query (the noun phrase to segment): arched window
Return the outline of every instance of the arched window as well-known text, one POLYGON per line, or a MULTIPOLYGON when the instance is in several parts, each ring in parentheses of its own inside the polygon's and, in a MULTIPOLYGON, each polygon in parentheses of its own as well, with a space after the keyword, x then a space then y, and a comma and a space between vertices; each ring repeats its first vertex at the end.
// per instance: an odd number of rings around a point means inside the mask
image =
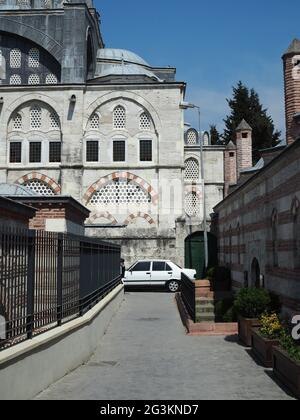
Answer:
POLYGON ((113 125, 115 129, 125 129, 126 127, 126 112, 124 107, 122 106, 118 106, 114 109, 113 116, 113 125))
POLYGON ((41 128, 41 113, 42 115, 41 108, 37 105, 35 105, 31 107, 30 112, 30 127, 33 129, 37 129, 41 128))
POLYGON ((28 59, 28 66, 32 68, 38 68, 40 63, 40 53, 38 49, 36 48, 32 48, 29 50, 28 59))
POLYGON ((23 185, 27 188, 31 190, 37 194, 43 196, 54 196, 55 194, 52 188, 46 183, 40 180, 36 179, 32 179, 24 183, 23 185))
POLYGON ((38 74, 31 74, 28 79, 28 84, 31 85, 36 85, 40 84, 40 78, 38 74))
POLYGON ((21 85, 21 76, 19 75, 13 74, 15 75, 11 75, 10 78, 10 85, 21 85))
POLYGON ((296 268, 300 268, 300 204, 299 199, 295 198, 292 205, 293 228, 294 256, 294 267, 296 268))
POLYGON ((95 113, 91 116, 90 121, 90 128, 96 130, 98 130, 100 126, 100 122, 98 114, 95 113))
POLYGON ((198 181, 199 179, 199 165, 197 160, 193 158, 189 158, 191 159, 187 159, 185 163, 185 179, 187 180, 194 181, 198 181))
POLYGON ((46 84, 57 84, 58 82, 57 78, 54 74, 50 73, 52 74, 47 74, 46 78, 45 82, 46 80, 46 84))
POLYGON ((197 145, 198 141, 198 134, 195 129, 191 129, 187 131, 186 136, 186 141, 187 145, 197 145))
POLYGON ((140 130, 150 130, 151 126, 151 121, 149 115, 145 112, 143 112, 140 116, 140 123, 139 121, 140 130))
POLYGON ((58 114, 56 112, 52 112, 52 114, 51 112, 49 116, 50 122, 50 128, 57 129, 61 128, 60 127, 60 120, 58 114))
POLYGON ((118 178, 113 180, 104 186, 94 193, 90 200, 90 204, 94 206, 101 205, 143 204, 147 204, 151 202, 151 198, 150 194, 133 181, 124 178, 118 178))
POLYGON ((17 114, 13 117, 12 123, 13 127, 14 130, 18 130, 22 129, 22 117, 19 113, 17 114))
POLYGON ((274 267, 278 267, 278 215, 277 210, 274 209, 272 215, 271 225, 272 231, 272 263, 274 267))
POLYGON ((185 210, 186 214, 190 217, 194 217, 200 214, 200 200, 196 192, 193 191, 193 192, 188 193, 185 197, 185 210))
POLYGON ((17 48, 15 48, 10 51, 10 67, 13 68, 20 68, 21 66, 21 50, 17 48))

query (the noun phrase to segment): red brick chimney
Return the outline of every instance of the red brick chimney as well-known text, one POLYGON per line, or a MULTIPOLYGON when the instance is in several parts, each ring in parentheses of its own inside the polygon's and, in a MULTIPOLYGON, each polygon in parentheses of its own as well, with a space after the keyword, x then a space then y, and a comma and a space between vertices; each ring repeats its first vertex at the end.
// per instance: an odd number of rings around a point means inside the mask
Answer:
POLYGON ((300 135, 300 41, 295 38, 283 56, 284 72, 285 96, 286 129, 287 131, 287 143, 290 144, 294 142, 300 135))
POLYGON ((236 185, 237 183, 237 149, 235 144, 231 141, 230 141, 226 147, 226 149, 224 153, 224 159, 225 193, 225 197, 228 195, 230 186, 232 185, 236 185))
POLYGON ((245 169, 249 169, 253 166, 252 153, 252 129, 248 123, 244 119, 236 129, 236 135, 237 157, 237 173, 239 178, 241 172, 245 169))

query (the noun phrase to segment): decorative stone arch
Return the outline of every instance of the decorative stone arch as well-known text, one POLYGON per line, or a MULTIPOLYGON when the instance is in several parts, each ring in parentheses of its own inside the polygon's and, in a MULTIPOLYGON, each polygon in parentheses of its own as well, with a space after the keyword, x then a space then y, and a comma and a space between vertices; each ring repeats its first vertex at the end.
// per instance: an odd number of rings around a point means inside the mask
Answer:
POLYGON ((162 123, 160 117, 158 113, 152 104, 142 96, 135 93, 127 92, 123 94, 119 92, 111 92, 103 95, 99 97, 88 107, 84 117, 84 127, 87 127, 88 122, 92 114, 97 111, 98 108, 110 102, 119 101, 132 101, 138 106, 142 107, 152 120, 156 134, 160 131, 162 127, 162 123))
POLYGON ((33 172, 23 176, 16 181, 17 184, 23 185, 27 183, 28 181, 32 180, 36 180, 41 182, 45 184, 52 190, 55 195, 59 195, 61 193, 61 189, 60 185, 56 183, 53 179, 43 174, 37 172, 33 172))
POLYGON ((117 225, 118 223, 117 221, 111 213, 107 212, 94 212, 89 219, 89 222, 93 224, 97 219, 103 218, 109 220, 111 223, 111 225, 117 225))
MULTIPOLYGON (((14 19, 10 17, 6 16, 0 16, 0 23, 1 31, 6 32, 12 35, 16 35, 31 41, 44 49, 57 61, 61 64, 63 56, 63 50, 62 46, 59 42, 54 39, 54 33, 50 35, 38 29, 31 25, 29 30, 28 24, 19 19, 14 19)), ((43 26, 41 23, 41 27, 43 26)))
POLYGON ((128 217, 124 222, 125 225, 128 225, 132 223, 135 219, 141 218, 145 220, 151 225, 155 225, 155 222, 153 218, 149 215, 145 213, 141 212, 137 212, 130 215, 128 217))
POLYGON ((111 174, 102 178, 95 183, 91 185, 84 196, 84 200, 86 201, 86 204, 88 204, 92 196, 97 192, 103 187, 112 181, 119 179, 126 179, 135 182, 139 187, 150 195, 153 204, 157 205, 158 199, 158 195, 155 191, 151 185, 141 178, 129 172, 115 172, 111 174))
POLYGON ((31 102, 39 102, 40 104, 52 109, 59 117, 61 122, 61 117, 63 108, 61 104, 51 98, 50 96, 43 94, 27 93, 29 94, 22 95, 15 100, 6 107, 5 106, 5 111, 3 117, 4 124, 6 124, 6 127, 12 115, 17 112, 20 107, 27 104, 31 102))

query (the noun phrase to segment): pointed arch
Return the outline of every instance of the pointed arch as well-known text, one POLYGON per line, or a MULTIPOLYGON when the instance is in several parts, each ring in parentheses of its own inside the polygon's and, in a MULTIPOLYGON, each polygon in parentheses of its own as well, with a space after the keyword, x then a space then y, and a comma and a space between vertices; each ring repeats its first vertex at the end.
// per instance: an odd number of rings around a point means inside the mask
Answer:
POLYGON ((141 218, 145 220, 151 225, 155 225, 155 222, 153 218, 149 215, 145 213, 141 212, 136 212, 138 213, 134 213, 129 216, 128 217, 124 222, 125 225, 128 225, 132 223, 135 219, 141 218))
POLYGON ((114 216, 111 213, 107 212, 96 212, 92 214, 89 219, 89 222, 93 224, 97 219, 101 219, 102 218, 106 219, 111 222, 111 225, 117 225, 118 223, 114 216))
POLYGON ((95 183, 91 185, 84 196, 85 201, 88 205, 93 195, 99 191, 102 188, 113 181, 117 181, 119 179, 126 179, 133 182, 138 185, 141 189, 149 195, 153 204, 157 204, 158 200, 158 195, 150 184, 138 176, 133 174, 129 172, 115 172, 111 174, 100 179, 95 183))
POLYGON ((32 184, 34 181, 41 185, 41 186, 45 186, 48 190, 42 195, 59 195, 61 192, 61 186, 57 183, 51 178, 43 174, 36 172, 32 172, 25 175, 24 175, 16 181, 17 184, 25 186, 32 184), (45 193, 48 192, 48 194, 45 193), (50 193, 52 192, 53 194, 50 193))

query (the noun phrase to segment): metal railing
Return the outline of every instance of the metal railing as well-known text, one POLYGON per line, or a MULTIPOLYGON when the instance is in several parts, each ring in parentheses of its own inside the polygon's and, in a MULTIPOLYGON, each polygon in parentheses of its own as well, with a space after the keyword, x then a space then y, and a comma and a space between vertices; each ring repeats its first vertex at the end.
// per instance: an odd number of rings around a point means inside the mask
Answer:
POLYGON ((185 306, 192 320, 195 322, 196 314, 196 297, 195 282, 182 273, 181 276, 181 296, 185 306))
POLYGON ((120 247, 116 245, 95 239, 66 234, 30 230, 21 228, 10 228, 0 224, 0 349, 6 348, 83 315, 102 299, 121 282, 120 271, 120 247))

